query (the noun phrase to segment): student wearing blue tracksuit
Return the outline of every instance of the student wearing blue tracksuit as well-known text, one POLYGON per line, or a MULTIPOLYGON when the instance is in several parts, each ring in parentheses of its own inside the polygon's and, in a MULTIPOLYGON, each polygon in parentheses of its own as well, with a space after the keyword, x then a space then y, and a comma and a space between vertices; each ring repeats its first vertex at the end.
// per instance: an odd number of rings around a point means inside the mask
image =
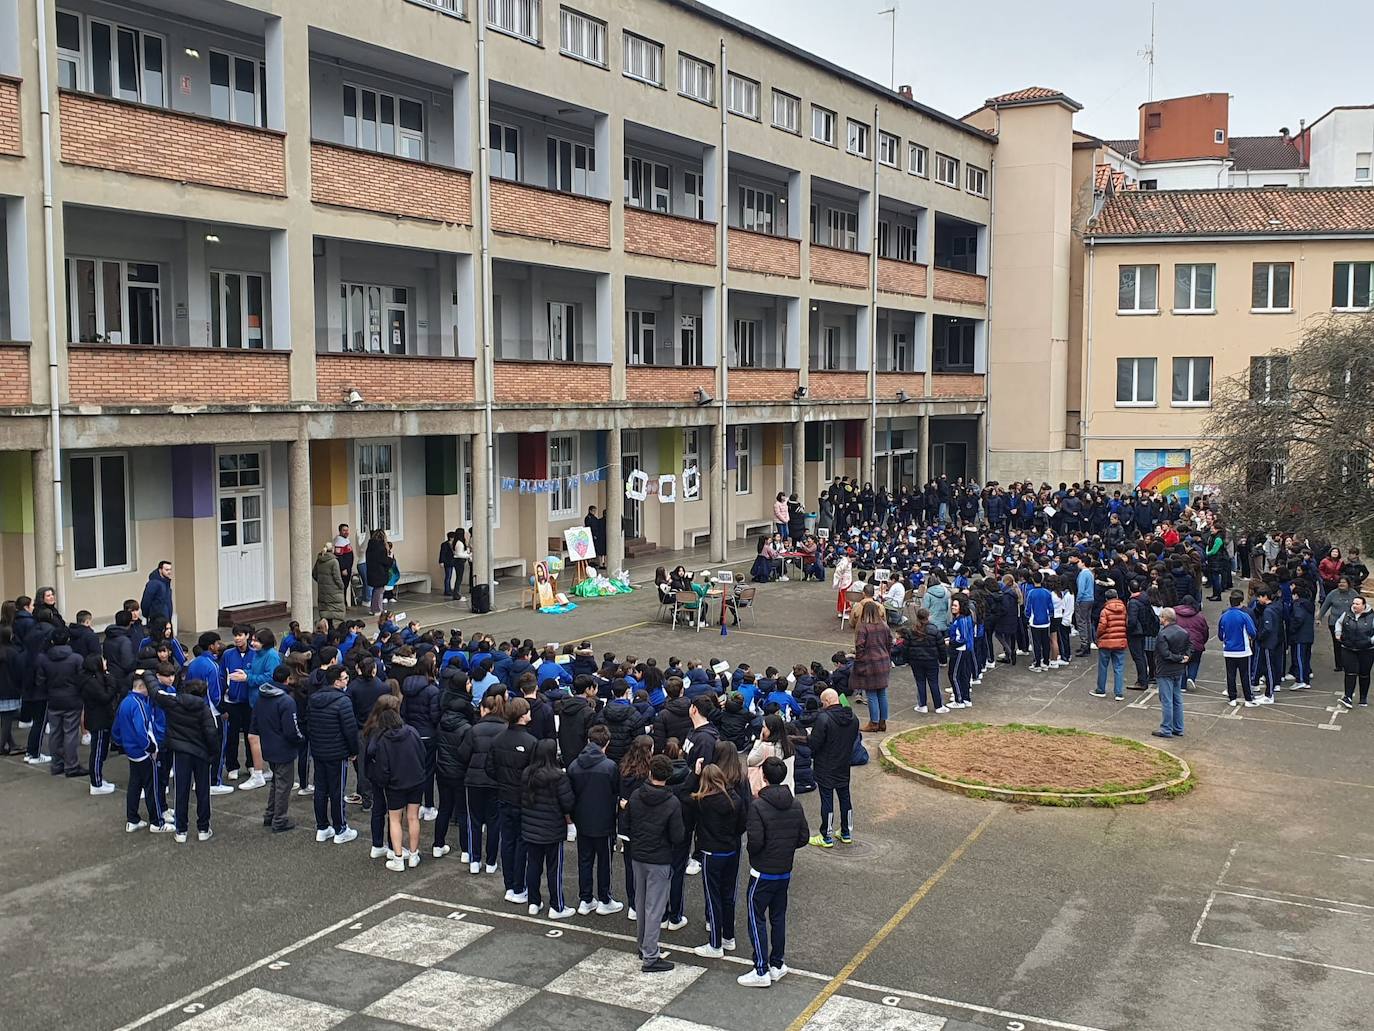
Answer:
POLYGON ((1233 590, 1229 596, 1229 609, 1218 619, 1217 636, 1222 643, 1226 672, 1228 700, 1231 706, 1238 706, 1237 687, 1238 680, 1243 691, 1245 707, 1254 707, 1257 703, 1252 692, 1250 665, 1254 654, 1257 631, 1254 621, 1244 607, 1244 597, 1241 591, 1233 590))
POLYGON ((186 678, 205 681, 207 688, 207 698, 220 740, 219 746, 210 759, 210 794, 226 794, 233 789, 223 783, 225 756, 228 740, 228 724, 224 696, 225 691, 224 672, 220 657, 223 650, 223 642, 219 634, 213 631, 208 631, 200 635, 196 648, 196 655, 186 667, 186 678))
POLYGON ((239 775, 238 751, 241 741, 245 754, 245 766, 252 767, 252 754, 248 739, 252 708, 247 685, 247 673, 254 657, 250 644, 254 628, 241 623, 232 628, 233 645, 222 652, 220 658, 223 671, 224 705, 227 726, 223 754, 223 773, 229 779, 237 779, 239 775))
POLYGON ((741 839, 746 829, 746 820, 749 804, 741 793, 742 785, 731 785, 718 765, 703 765, 697 790, 688 797, 688 808, 695 831, 696 847, 700 859, 708 941, 695 949, 696 954, 705 958, 719 958, 735 946, 735 915, 741 839))
POLYGON ((1054 601, 1052 593, 1043 586, 1039 574, 1033 577, 1032 585, 1026 594, 1025 607, 1030 633, 1032 649, 1032 663, 1029 668, 1033 671, 1048 670, 1050 661, 1050 628, 1054 610, 1054 601))
POLYGON ((785 960, 788 896, 795 852, 807 845, 809 833, 806 817, 801 805, 784 783, 787 773, 786 763, 774 756, 765 760, 762 766, 765 786, 749 809, 746 824, 750 876, 748 892, 748 919, 754 962, 753 969, 736 979, 738 984, 748 987, 770 987, 789 973, 785 960))
POLYGON ((1270 588, 1263 588, 1256 599, 1255 622, 1258 632, 1256 658, 1257 680, 1262 677, 1265 682, 1265 692, 1260 704, 1272 704, 1274 693, 1278 689, 1284 670, 1284 634, 1282 605, 1274 597, 1270 588))
POLYGON ((132 680, 131 689, 119 705, 113 727, 113 738, 125 752, 129 768, 129 778, 126 796, 126 831, 132 833, 148 826, 152 833, 172 832, 172 825, 163 821, 163 812, 155 784, 157 767, 157 739, 154 726, 155 709, 149 697, 146 681, 139 676, 132 680), (149 821, 141 821, 139 809, 140 797, 146 802, 149 821))
POLYGON ((1311 656, 1315 633, 1315 606, 1310 587, 1300 582, 1293 590, 1293 608, 1289 623, 1289 637, 1291 656, 1290 668, 1295 678, 1294 690, 1309 689, 1312 685, 1312 673, 1311 656))
POLYGON ((973 670, 974 625, 971 615, 966 614, 966 596, 957 594, 951 603, 952 620, 949 628, 950 660, 950 678, 955 697, 949 704, 949 708, 963 708, 972 707, 971 694, 971 685, 973 670))

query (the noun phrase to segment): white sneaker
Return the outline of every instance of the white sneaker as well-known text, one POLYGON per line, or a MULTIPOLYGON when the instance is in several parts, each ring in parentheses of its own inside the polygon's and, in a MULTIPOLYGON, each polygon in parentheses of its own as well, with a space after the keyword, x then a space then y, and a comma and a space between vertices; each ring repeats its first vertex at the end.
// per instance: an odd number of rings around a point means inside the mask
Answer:
POLYGON ((685 870, 686 875, 696 875, 701 873, 701 865, 699 861, 694 858, 688 860, 685 870))
POLYGON ((174 833, 174 825, 170 821, 149 826, 149 832, 155 834, 174 833))
POLYGON ((394 856, 386 861, 385 866, 388 869, 396 872, 403 872, 406 867, 405 859, 400 856, 394 856))
POLYGON ((688 919, 684 916, 676 921, 670 920, 666 920, 661 923, 661 929, 665 929, 673 931, 679 930, 688 925, 688 919))
POLYGON ((51 756, 41 754, 37 756, 25 756, 24 760, 26 764, 35 765, 41 765, 51 762, 51 756))
POLYGON ((1263 705, 1270 705, 1274 704, 1274 698, 1268 694, 1257 698, 1257 703, 1263 705))
POLYGON ((1259 701, 1247 700, 1242 704, 1246 707, 1255 707, 1261 703, 1257 702, 1259 701))
POLYGON ((927 706, 919 705, 914 708, 915 712, 922 714, 928 714, 929 710, 927 706))
POLYGON ((464 864, 470 863, 470 857, 468 851, 464 851, 460 853, 460 862, 464 864))
POLYGON ((789 582, 789 577, 785 575, 780 575, 778 579, 783 582, 789 582))
POLYGON ((770 967, 769 973, 771 981, 775 983, 791 972, 785 963, 777 967, 770 967))
POLYGON ((527 911, 529 916, 535 917, 539 915, 541 907, 536 904, 530 904, 527 911))
POLYGON ((217 796, 228 794, 232 794, 234 790, 232 786, 225 784, 219 784, 210 786, 210 794, 217 796))
POLYGON ((1092 642, 1090 646, 1091 650, 1098 650, 1099 646, 1096 642, 1092 642))
POLYGON ((724 955, 724 949, 719 947, 713 947, 708 943, 695 947, 693 951, 697 956, 704 958, 722 958, 724 955))
POLYGON ((597 903, 590 901, 582 901, 577 908, 577 914, 581 916, 589 915, 595 912, 597 908, 597 903))
POLYGON ((244 783, 238 785, 238 789, 242 791, 248 791, 264 787, 266 783, 264 776, 255 770, 244 783))
POLYGON ((978 677, 971 680, 970 683, 971 686, 978 686, 982 684, 982 677, 978 677))
POLYGON ((438 859, 448 854, 451 850, 451 846, 445 845, 441 846, 434 846, 433 851, 433 858, 438 859))
POLYGON ((81 745, 85 746, 89 746, 92 740, 90 732, 83 732, 81 736, 81 745))
POLYGON ((170 825, 173 825, 175 821, 175 814, 173 810, 167 809, 162 814, 163 822, 170 825))
POLYGON ((566 907, 555 911, 551 906, 548 914, 550 919, 557 920, 568 919, 576 915, 576 911, 571 907, 566 907))
POLYGON ((722 946, 726 952, 736 952, 736 941, 733 937, 729 939, 722 939, 722 946))
POLYGON ((620 912, 624 909, 624 904, 615 900, 611 900, 607 902, 598 902, 596 905, 596 914, 601 916, 610 915, 620 912))
POLYGON ((317 829, 316 838, 317 843, 322 843, 328 841, 335 836, 332 826, 324 829, 317 829))
POLYGON ((314 794, 314 784, 309 784, 298 789, 296 793, 299 796, 309 796, 314 794))
POLYGON ((480 874, 482 864, 479 862, 469 862, 469 868, 470 874, 475 875, 480 874))
POLYGON ((1197 690, 1197 686, 1196 682, 1191 678, 1187 678, 1187 686, 1188 690, 1193 691, 1197 690))
POLYGON ((334 844, 345 844, 354 840, 358 837, 358 831, 354 828, 350 827, 340 833, 334 833, 334 844))
POLYGON ((188 839, 187 833, 174 833, 174 841, 178 844, 185 844, 188 839))
POLYGON ((272 781, 274 776, 270 769, 266 769, 258 774, 266 781, 272 781))
POLYGON ((202 842, 209 841, 213 836, 213 830, 211 829, 197 833, 198 841, 202 842))
POLYGON ((485 872, 490 875, 496 873, 498 869, 498 865, 495 863, 490 863, 485 865, 485 872))
POLYGON ((637 915, 635 909, 632 907, 627 910, 627 919, 632 923, 637 921, 637 915))
POLYGON ((126 827, 125 829, 127 833, 134 833, 148 826, 146 821, 139 820, 139 821, 131 823, 126 823, 126 827))
POLYGON ((370 858, 374 860, 388 855, 390 850, 384 846, 373 846, 370 850, 370 858))
POLYGON ((421 858, 421 853, 417 850, 409 853, 408 864, 411 869, 416 868, 420 864, 421 858))
POLYGON ((1227 704, 1231 707, 1237 707, 1240 703, 1240 699, 1234 698, 1229 700, 1227 704))
POLYGON ((517 892, 512 889, 505 891, 504 899, 506 902, 514 904, 525 904, 528 900, 528 891, 523 891, 517 892))
POLYGON ((231 780, 238 780, 241 772, 237 769, 228 772, 227 776, 231 780))
POLYGON ((89 794, 93 796, 104 795, 109 794, 114 792, 116 787, 113 783, 105 782, 98 786, 92 785, 89 789, 89 794))
POLYGON ((941 705, 934 710, 936 714, 946 714, 950 711, 948 707, 944 705, 941 705))
POLYGON ((420 814, 422 820, 428 822, 433 821, 437 819, 438 811, 436 807, 421 807, 420 814))
POLYGON ((1310 684, 1303 682, 1298 682, 1293 685, 1293 691, 1310 689, 1310 684))
POLYGON ((740 986, 760 988, 772 986, 772 977, 768 974, 759 974, 756 970, 752 969, 745 974, 738 977, 737 982, 740 986))

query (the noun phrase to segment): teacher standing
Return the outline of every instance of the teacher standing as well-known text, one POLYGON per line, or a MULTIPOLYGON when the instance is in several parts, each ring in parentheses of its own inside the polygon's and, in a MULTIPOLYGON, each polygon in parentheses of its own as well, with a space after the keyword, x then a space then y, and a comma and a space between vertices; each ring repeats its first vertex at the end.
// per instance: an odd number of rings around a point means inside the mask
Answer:
POLYGON ((855 633, 855 657, 849 680, 851 694, 863 691, 866 695, 870 721, 861 729, 866 732, 885 732, 888 712, 888 688, 892 661, 891 656, 892 638, 882 606, 867 598, 860 606, 855 633))
POLYGON ((597 555, 603 567, 608 559, 607 529, 606 518, 597 514, 597 507, 593 505, 589 507, 588 512, 584 520, 584 524, 591 532, 597 555))

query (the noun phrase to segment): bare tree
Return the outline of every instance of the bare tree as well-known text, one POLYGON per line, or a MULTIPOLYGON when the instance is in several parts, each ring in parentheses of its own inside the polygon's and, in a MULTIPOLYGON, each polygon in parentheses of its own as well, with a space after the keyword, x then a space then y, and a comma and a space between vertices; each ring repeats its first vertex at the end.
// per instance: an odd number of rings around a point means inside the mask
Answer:
POLYGON ((1297 347, 1254 358, 1247 374, 1219 383, 1196 460, 1195 481, 1219 486, 1222 506, 1232 524, 1243 528, 1305 533, 1333 540, 1358 539, 1374 546, 1374 372, 1374 315, 1341 314, 1313 320, 1305 326, 1297 347))

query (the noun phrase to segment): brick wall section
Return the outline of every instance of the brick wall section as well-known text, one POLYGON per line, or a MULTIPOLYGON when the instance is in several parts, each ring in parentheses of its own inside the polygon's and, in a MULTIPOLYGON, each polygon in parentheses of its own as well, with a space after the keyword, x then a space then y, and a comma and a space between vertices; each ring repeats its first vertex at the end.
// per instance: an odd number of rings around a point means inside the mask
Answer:
POLYGON ((638 209, 627 205, 624 214, 624 250, 629 253, 659 257, 697 264, 712 265, 716 262, 716 246, 715 225, 705 222, 638 209))
POLYGON ((30 371, 30 347, 24 344, 14 345, 0 344, 0 407, 17 406, 26 406, 32 403, 30 371))
POLYGON ((556 362, 526 362, 496 361, 494 365, 495 399, 498 403, 515 402, 547 403, 586 402, 607 403, 610 399, 610 366, 556 362))
POLYGON ((863 372, 810 371, 808 378, 808 398, 815 400, 863 399, 868 397, 867 374, 863 372))
POLYGON ((285 196, 284 139, 281 133, 80 93, 64 91, 60 94, 61 154, 63 162, 221 188, 285 196))
POLYGON ((172 346, 140 347, 116 345, 68 346, 69 401, 73 404, 110 405, 155 404, 217 404, 286 403, 289 399, 289 353, 257 350, 190 348, 172 346))
POLYGON ((754 272, 796 279, 800 277, 800 241, 732 228, 729 231, 729 267, 734 270, 754 272))
POLYGON ((927 266, 918 264, 880 257, 878 261, 878 283, 880 291, 911 296, 924 297, 927 292, 927 266))
POLYGON ((0 76, 0 154, 22 155, 21 123, 19 101, 19 80, 0 76))
POLYGON ((493 230, 545 240, 606 249, 610 248, 609 203, 598 199, 573 195, 493 178, 491 182, 491 217, 493 230))
POLYGON ((810 251, 811 258, 810 273, 813 282, 852 287, 867 288, 869 284, 869 255, 862 253, 812 244, 810 251))
POLYGON ((438 165, 315 141, 311 148, 311 197, 316 202, 444 223, 472 225, 470 173, 438 165))
POLYGON ((349 390, 357 388, 367 403, 390 402, 424 402, 469 403, 475 400, 473 360, 449 357, 336 354, 318 354, 316 358, 317 396, 321 404, 338 404, 344 401, 349 390))
POLYGON ((984 375, 979 374, 933 374, 932 379, 932 396, 944 398, 958 397, 981 398, 985 395, 984 375))
POLYGON ((664 368, 631 366, 626 368, 626 394, 629 401, 672 402, 682 404, 694 403, 693 393, 698 387, 714 395, 715 373, 714 368, 664 368))
POLYGON ((798 383, 798 373, 794 370, 784 370, 730 369, 728 381, 728 396, 730 402, 791 400, 798 383))
POLYGON ((924 394, 924 376, 920 373, 880 373, 878 374, 877 393, 879 401, 890 401, 895 400, 898 390, 905 390, 908 396, 912 398, 921 398, 924 394))
POLYGON ((946 300, 979 305, 987 305, 987 285, 985 277, 937 267, 934 271, 934 297, 938 300, 946 300))

